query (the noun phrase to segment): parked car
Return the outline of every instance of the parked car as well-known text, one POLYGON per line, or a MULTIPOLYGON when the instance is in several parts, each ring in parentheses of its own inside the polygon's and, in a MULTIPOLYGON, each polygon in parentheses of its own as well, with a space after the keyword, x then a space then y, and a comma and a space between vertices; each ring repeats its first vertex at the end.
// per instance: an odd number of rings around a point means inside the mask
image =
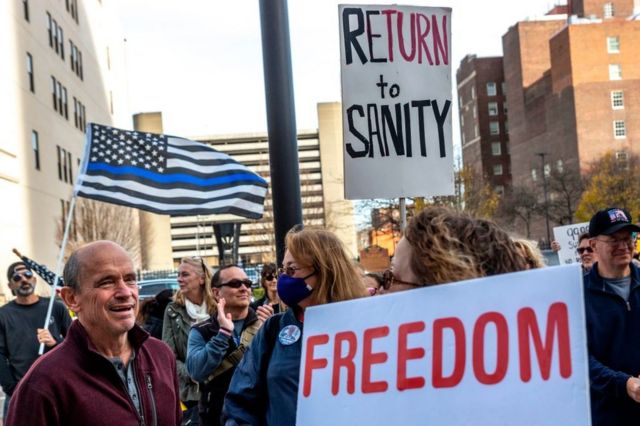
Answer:
POLYGON ((161 279, 155 279, 139 281, 138 283, 139 295, 139 300, 142 301, 153 297, 161 291, 167 289, 169 289, 175 292, 179 289, 179 286, 176 278, 163 278, 161 279))

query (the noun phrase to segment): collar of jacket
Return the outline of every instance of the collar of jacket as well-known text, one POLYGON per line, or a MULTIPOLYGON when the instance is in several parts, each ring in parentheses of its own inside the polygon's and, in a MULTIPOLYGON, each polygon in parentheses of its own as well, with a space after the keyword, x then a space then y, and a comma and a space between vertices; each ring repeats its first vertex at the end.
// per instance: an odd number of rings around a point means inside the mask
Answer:
MULTIPOLYGON (((604 278, 599 275, 598 270, 598 264, 596 261, 593 265, 590 271, 587 275, 588 278, 587 283, 587 288, 591 290, 601 291, 607 293, 614 294, 618 295, 614 291, 607 287, 604 278)), ((631 276, 631 290, 633 290, 640 286, 640 270, 632 263, 628 266, 630 266, 631 276)))
MULTIPOLYGON (((82 325, 79 320, 74 320, 68 332, 67 339, 71 339, 81 347, 86 350, 97 354, 104 357, 97 349, 91 340, 86 330, 82 325)), ((129 342, 131 343, 133 350, 137 352, 142 345, 150 336, 146 331, 136 324, 127 334, 129 342)))

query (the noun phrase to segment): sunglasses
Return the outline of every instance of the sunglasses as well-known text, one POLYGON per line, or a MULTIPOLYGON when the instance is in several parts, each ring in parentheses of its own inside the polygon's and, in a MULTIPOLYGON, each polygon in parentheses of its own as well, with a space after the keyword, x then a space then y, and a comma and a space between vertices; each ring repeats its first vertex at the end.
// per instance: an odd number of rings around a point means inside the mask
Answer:
POLYGON ((274 274, 267 274, 269 275, 265 275, 264 274, 263 279, 267 281, 271 281, 275 279, 276 278, 274 274))
POLYGON ((237 289, 244 285, 247 289, 251 289, 253 282, 249 279, 233 279, 225 283, 221 283, 218 287, 227 286, 232 288, 237 289))
POLYGON ((383 274, 383 286, 382 286, 385 290, 389 290, 393 284, 404 284, 416 287, 422 287, 425 285, 421 284, 408 282, 400 280, 394 277, 392 270, 386 270, 383 274))
POLYGON ((576 249, 579 254, 583 254, 584 252, 589 253, 593 253, 593 249, 590 247, 580 247, 576 249))
POLYGON ((12 276, 12 280, 15 282, 19 282, 23 277, 27 279, 29 279, 33 277, 34 275, 32 271, 28 270, 27 270, 20 273, 16 273, 12 276))

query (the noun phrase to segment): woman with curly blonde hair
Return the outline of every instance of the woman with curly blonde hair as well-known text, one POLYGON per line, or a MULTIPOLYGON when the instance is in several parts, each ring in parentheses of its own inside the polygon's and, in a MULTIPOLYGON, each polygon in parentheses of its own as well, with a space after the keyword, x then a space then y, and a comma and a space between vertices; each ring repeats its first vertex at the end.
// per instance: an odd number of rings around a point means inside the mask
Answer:
POLYGON ((533 269, 545 267, 544 259, 542 254, 538 248, 536 243, 532 241, 524 239, 515 239, 514 242, 515 245, 521 254, 527 265, 527 269, 533 269))
POLYGON ((390 271, 385 271, 385 292, 392 292, 458 281, 501 273, 518 271, 526 269, 526 265, 513 242, 506 233, 491 221, 472 218, 466 215, 457 213, 442 207, 431 207, 422 211, 411 220, 396 248, 390 271))
POLYGON ((198 414, 198 409, 197 405, 200 398, 199 385, 189 377, 185 363, 187 352, 188 337, 191 326, 196 323, 203 321, 216 312, 216 304, 211 287, 212 272, 202 257, 186 257, 182 258, 178 270, 178 279, 179 289, 172 302, 166 308, 163 322, 162 339, 172 350, 176 357, 177 368, 180 390, 180 397, 188 411, 184 413, 185 419, 192 419, 191 424, 197 424, 198 414))
POLYGON ((290 307, 287 312, 275 315, 267 320, 254 338, 250 347, 243 357, 235 372, 225 399, 224 414, 230 424, 295 424, 304 314, 306 308, 327 303, 339 302, 367 296, 367 291, 361 278, 350 259, 341 241, 332 233, 322 229, 305 228, 291 230, 286 237, 286 251, 278 280, 278 293, 282 301, 290 307))

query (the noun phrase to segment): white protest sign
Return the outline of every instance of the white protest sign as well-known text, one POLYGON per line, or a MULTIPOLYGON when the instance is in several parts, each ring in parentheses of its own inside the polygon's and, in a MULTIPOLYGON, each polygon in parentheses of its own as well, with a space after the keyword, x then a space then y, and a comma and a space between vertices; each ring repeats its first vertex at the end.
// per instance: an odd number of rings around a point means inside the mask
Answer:
POLYGON ((319 306, 306 309, 297 411, 297 425, 385 425, 389 424, 472 425, 518 424, 537 425, 590 425, 588 368, 581 268, 575 265, 539 269, 319 306))
POLYGON ((560 264, 565 264, 580 263, 580 258, 576 251, 579 244, 579 236, 583 233, 588 232, 589 228, 589 222, 581 223, 555 227, 553 228, 554 240, 560 244, 561 249, 558 254, 560 264))
POLYGON ((339 5, 340 25, 345 193, 346 199, 386 198, 444 195, 454 195, 454 178, 451 116, 453 112, 451 97, 451 8, 372 5, 339 5))

